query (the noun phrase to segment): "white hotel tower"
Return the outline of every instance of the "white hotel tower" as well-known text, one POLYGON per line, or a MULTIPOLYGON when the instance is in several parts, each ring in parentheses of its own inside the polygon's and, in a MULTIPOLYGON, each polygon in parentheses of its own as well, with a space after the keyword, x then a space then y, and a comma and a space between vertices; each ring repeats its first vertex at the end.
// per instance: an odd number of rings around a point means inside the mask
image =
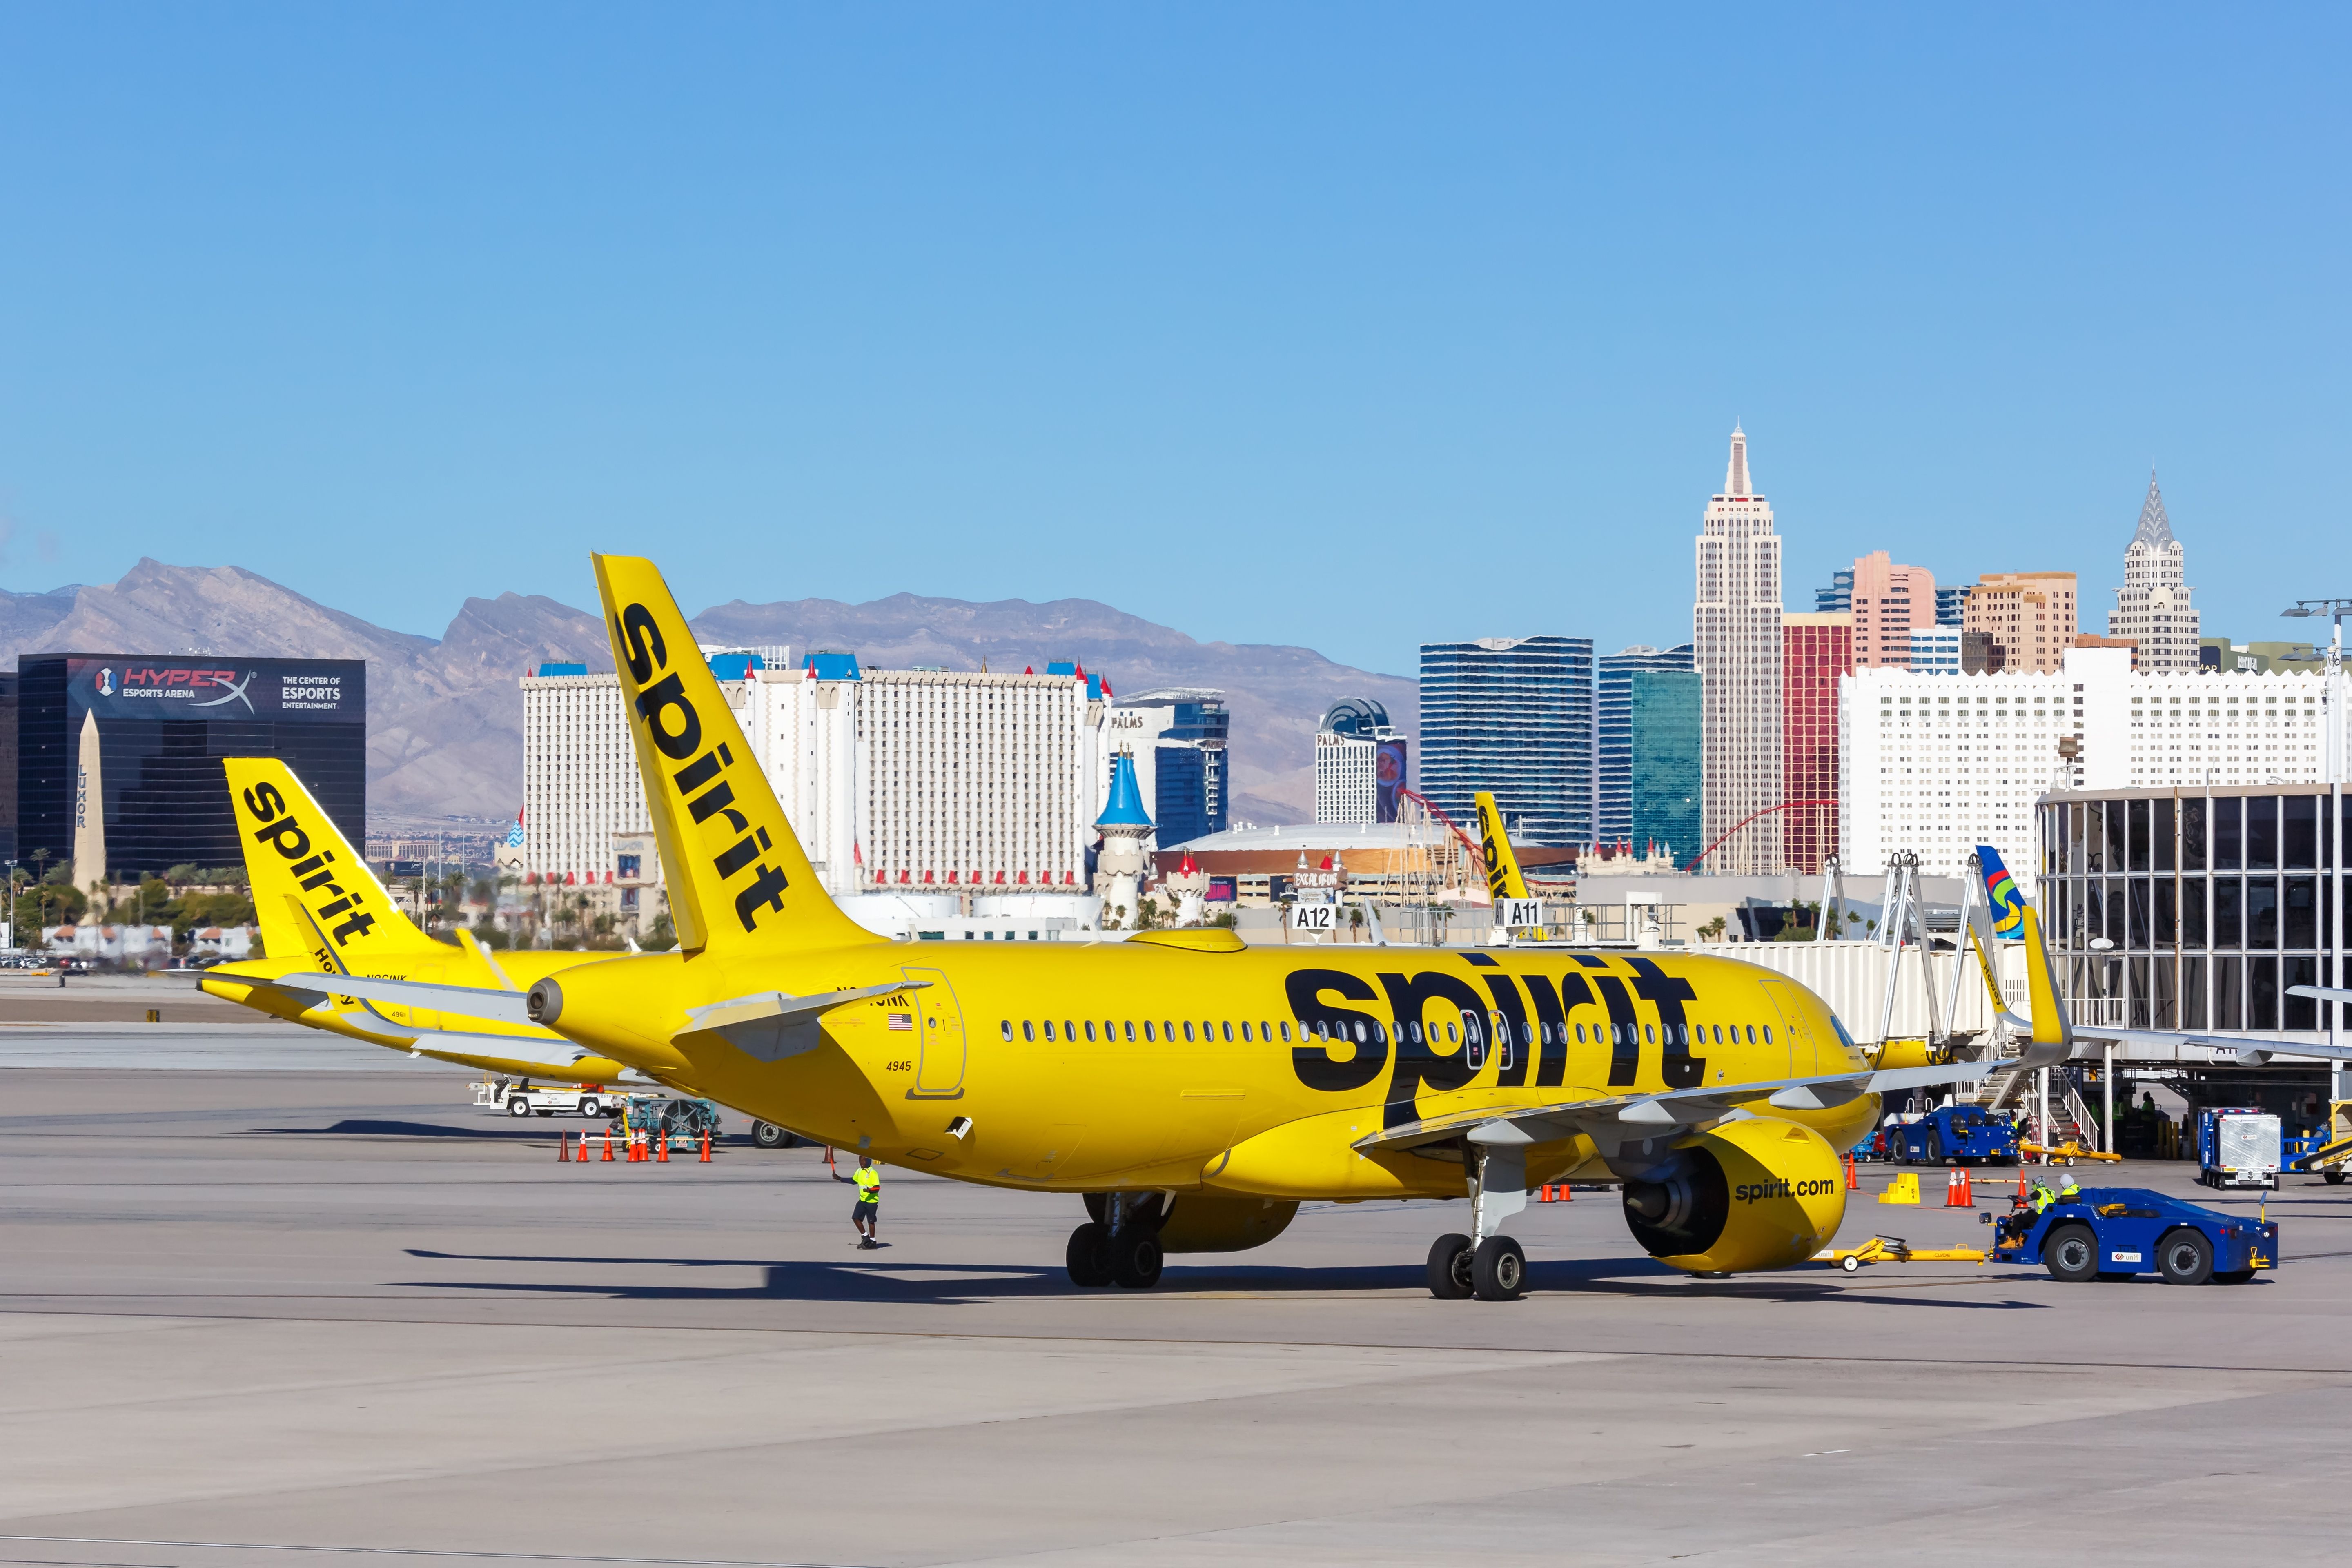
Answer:
MULTIPOLYGON (((1704 677, 1702 698, 1703 770, 1702 838, 1709 845, 1752 815, 1780 804, 1784 797, 1781 716, 1781 558, 1771 510, 1765 497, 1752 492, 1743 431, 1734 428, 1724 492, 1710 498, 1696 543, 1696 587, 1694 620, 1696 666, 1704 677)), ((1768 815, 1750 825, 1708 858, 1708 869, 1727 874, 1765 874, 1781 870, 1783 860, 1780 818, 1768 815)))

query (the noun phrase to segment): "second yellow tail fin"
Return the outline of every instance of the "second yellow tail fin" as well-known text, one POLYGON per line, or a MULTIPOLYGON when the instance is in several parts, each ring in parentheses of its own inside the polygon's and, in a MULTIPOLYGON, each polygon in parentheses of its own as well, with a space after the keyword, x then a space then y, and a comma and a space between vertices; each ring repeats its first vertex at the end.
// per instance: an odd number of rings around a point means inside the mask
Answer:
POLYGON ((650 560, 599 554, 593 559, 646 798, 667 879, 672 921, 684 951, 737 953, 881 942, 842 913, 821 885, 665 582, 650 560))
POLYGON ((369 963, 427 951, 446 952, 402 913, 362 858, 283 761, 270 757, 225 759, 224 765, 266 951, 285 957, 310 951, 322 933, 345 970, 362 973, 369 963))

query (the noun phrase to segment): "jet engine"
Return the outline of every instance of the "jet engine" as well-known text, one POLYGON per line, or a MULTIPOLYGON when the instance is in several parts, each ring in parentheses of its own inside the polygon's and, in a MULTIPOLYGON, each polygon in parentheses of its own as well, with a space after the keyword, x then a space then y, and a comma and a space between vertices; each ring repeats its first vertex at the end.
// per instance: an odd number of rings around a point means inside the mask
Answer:
POLYGON ((1695 1272, 1747 1272, 1788 1267, 1813 1256, 1841 1226, 1844 1208, 1843 1170, 1835 1151, 1819 1133, 1794 1122, 1766 1117, 1730 1121, 1675 1143, 1676 1156, 1655 1172, 1654 1179, 1626 1182, 1622 1200, 1634 1238, 1653 1256, 1670 1266, 1695 1272))
MULTIPOLYGON (((1271 1241, 1285 1230, 1297 1211, 1297 1201, 1186 1193, 1170 1201, 1150 1195, 1143 1200, 1143 1218, 1156 1224, 1161 1249, 1169 1254, 1233 1252, 1249 1249, 1271 1241)), ((1091 1219, 1107 1224, 1112 1194, 1090 1193, 1083 1195, 1091 1219)))

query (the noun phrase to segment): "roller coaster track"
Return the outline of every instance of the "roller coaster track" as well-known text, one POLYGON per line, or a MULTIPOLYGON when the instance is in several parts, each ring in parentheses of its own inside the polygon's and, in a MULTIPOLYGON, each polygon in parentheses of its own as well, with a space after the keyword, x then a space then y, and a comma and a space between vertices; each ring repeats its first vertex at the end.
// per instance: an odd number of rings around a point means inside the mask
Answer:
POLYGON ((1706 858, 1738 832, 1759 819, 1778 813, 1809 807, 1825 806, 1834 808, 1839 803, 1834 799, 1810 800, 1784 802, 1753 813, 1735 825, 1705 847, 1683 868, 1687 872, 1696 871, 1706 858))

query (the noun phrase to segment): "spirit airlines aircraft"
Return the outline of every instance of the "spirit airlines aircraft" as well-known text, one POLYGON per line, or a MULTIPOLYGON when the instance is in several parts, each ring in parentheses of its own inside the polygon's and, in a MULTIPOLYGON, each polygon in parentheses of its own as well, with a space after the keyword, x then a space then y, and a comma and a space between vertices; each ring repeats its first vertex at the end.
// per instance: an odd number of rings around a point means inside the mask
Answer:
MULTIPOLYGON (((1084 1195, 1089 1216, 1069 1237, 1067 1270, 1078 1285, 1152 1285, 1166 1252, 1239 1251, 1278 1235, 1304 1200, 1468 1199, 1469 1230, 1439 1237, 1427 1258, 1434 1295, 1507 1300, 1523 1289, 1525 1253, 1503 1227, 1532 1185, 1584 1174, 1622 1180, 1626 1223, 1647 1251, 1674 1267, 1706 1275, 1787 1267, 1813 1255, 1843 1217, 1839 1152, 1876 1121, 1881 1091, 1979 1078, 1987 1064, 1873 1070, 1821 1000, 1777 973, 1723 957, 1564 949, 1247 948, 1228 930, 1152 931, 1087 947, 963 944, 915 948, 878 939, 847 920, 821 887, 657 571, 645 559, 600 555, 594 567, 680 937, 679 951, 584 963, 538 978, 526 995, 406 982, 289 973, 278 983, 551 1029, 590 1051, 672 1079, 805 1136, 911 1168, 996 1186, 1084 1195)), ((2037 981, 2034 1016, 2054 1020, 2057 1010, 2037 981)))
POLYGON ((394 1049, 513 1076, 591 1083, 619 1081, 628 1068, 529 1022, 496 1024, 408 1001, 376 1002, 339 991, 333 982, 353 976, 455 984, 515 994, 542 976, 604 955, 529 952, 493 954, 461 931, 458 948, 428 938, 401 913, 377 879, 285 763, 275 758, 230 758, 224 763, 234 812, 247 847, 246 861, 268 959, 219 964, 199 983, 205 992, 287 1019, 394 1049), (295 973, 312 977, 299 985, 281 983, 295 973))

